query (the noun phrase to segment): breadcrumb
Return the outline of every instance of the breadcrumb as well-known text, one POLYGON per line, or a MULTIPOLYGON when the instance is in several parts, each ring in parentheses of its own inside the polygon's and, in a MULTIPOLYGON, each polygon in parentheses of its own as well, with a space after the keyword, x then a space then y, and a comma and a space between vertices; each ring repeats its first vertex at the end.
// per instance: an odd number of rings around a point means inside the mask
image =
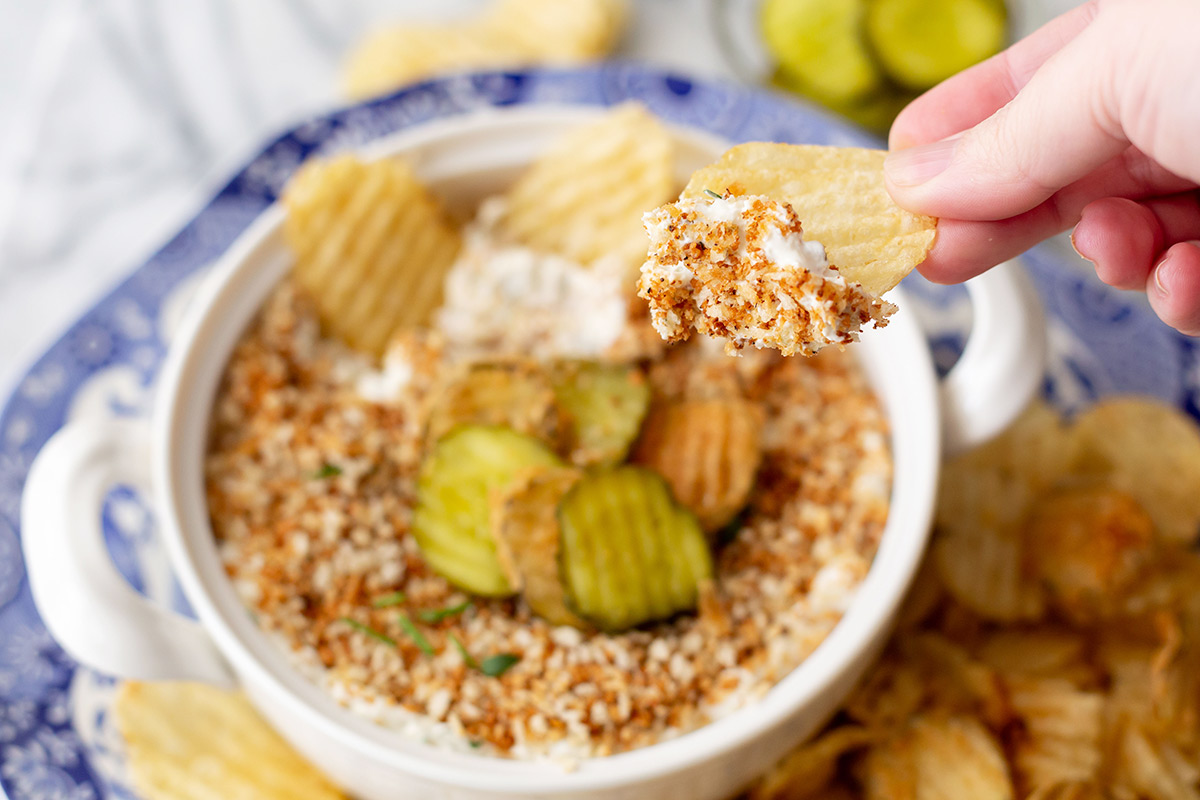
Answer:
POLYGON ((758 195, 737 195, 727 192, 724 196, 681 200, 646 213, 642 220, 650 239, 650 251, 640 273, 639 296, 649 301, 653 326, 670 343, 688 339, 692 329, 727 341, 727 352, 735 353, 748 346, 778 349, 783 355, 812 355, 828 344, 843 346, 857 340, 863 326, 870 323, 883 328, 895 306, 870 294, 860 284, 847 282, 828 261, 820 242, 804 240, 801 222, 789 204, 758 195))

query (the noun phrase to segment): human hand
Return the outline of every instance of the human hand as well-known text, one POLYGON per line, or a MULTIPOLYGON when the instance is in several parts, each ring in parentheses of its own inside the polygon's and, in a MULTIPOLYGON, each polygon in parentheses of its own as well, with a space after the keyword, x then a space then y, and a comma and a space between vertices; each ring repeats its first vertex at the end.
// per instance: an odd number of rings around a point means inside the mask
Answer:
POLYGON ((901 207, 940 217, 938 242, 920 270, 929 279, 942 283, 966 280, 1075 224, 1073 241, 1078 252, 1093 263, 1101 280, 1120 289, 1144 289, 1155 312, 1167 323, 1188 335, 1200 335, 1200 32, 1200 4, 1192 0, 1092 0, 1058 18, 1004 52, 940 84, 910 104, 893 123, 885 169, 888 187, 901 207))

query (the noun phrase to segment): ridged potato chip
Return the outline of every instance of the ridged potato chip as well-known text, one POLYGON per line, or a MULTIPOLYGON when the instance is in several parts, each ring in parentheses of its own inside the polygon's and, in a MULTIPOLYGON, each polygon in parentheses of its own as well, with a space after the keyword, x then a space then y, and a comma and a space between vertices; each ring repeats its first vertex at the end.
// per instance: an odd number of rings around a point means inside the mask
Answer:
POLYGON ((345 94, 352 99, 363 99, 387 93, 410 83, 442 73, 457 70, 521 65, 530 61, 530 56, 522 52, 517 42, 494 38, 490 31, 479 25, 459 22, 446 24, 402 24, 372 32, 357 45, 351 53, 344 68, 343 83, 345 94))
POLYGON ((397 89, 402 85, 445 72, 477 68, 525 66, 542 63, 572 64, 599 58, 611 51, 624 28, 628 7, 624 0, 500 0, 475 18, 443 23, 404 23, 373 32, 354 49, 346 64, 343 81, 346 93, 350 98, 365 98, 397 89))
POLYGON ((1194 543, 1200 533, 1200 430, 1195 421, 1175 407, 1150 397, 1112 397, 1103 400, 1075 419, 1072 432, 1080 443, 1074 467, 1081 474, 1101 478, 1133 496, 1153 519, 1159 535, 1167 542, 1186 544, 1194 543))
POLYGON ((256 712, 243 695, 196 683, 168 682, 126 682, 119 688, 114 707, 116 725, 125 740, 129 775, 140 797, 150 800, 339 800, 346 797, 280 737, 256 712))
POLYGON ((1030 573, 1024 550, 1022 525, 1029 506, 1042 491, 1051 486, 1066 472, 1072 452, 1070 439, 1058 415, 1043 404, 1034 404, 1001 436, 974 451, 952 460, 943 471, 936 519, 940 535, 933 548, 933 557, 944 586, 963 605, 988 619, 1003 621, 1032 620, 1043 616, 1045 601, 1043 590, 1030 573))
POLYGON ((792 205, 803 225, 806 237, 824 245, 828 259, 848 281, 859 283, 875 296, 892 288, 927 256, 936 238, 936 219, 907 212, 896 205, 884 185, 883 166, 885 150, 753 142, 734 146, 715 163, 693 174, 682 196, 698 197, 709 191, 723 195, 727 189, 741 194, 763 195, 792 205))
POLYGON ((871 748, 862 761, 861 776, 865 799, 870 800, 1012 800, 1015 795, 1002 751, 991 733, 973 717, 961 716, 923 715, 915 718, 884 743, 871 748))
POLYGON ((1103 757, 1102 736, 1104 697, 1100 692, 1081 691, 1068 681, 1059 679, 1009 678, 1005 682, 1012 709, 1020 721, 1010 745, 1018 785, 1027 792, 1066 783, 1087 783, 1099 780, 1103 757))
POLYGON ((483 17, 481 26, 496 39, 513 43, 519 50, 537 60, 555 63, 570 63, 601 58, 613 49, 625 27, 630 10, 628 0, 498 0, 483 17))
POLYGON ((712 533, 729 523, 746 504, 753 488, 762 453, 760 436, 763 419, 761 409, 751 401, 729 399, 725 400, 691 400, 661 404, 651 409, 632 457, 633 461, 653 469, 665 478, 676 499, 694 512, 707 532, 712 533))
POLYGON ((1200 800, 1200 790, 1196 789, 1199 772, 1194 764, 1190 764, 1173 748, 1134 724, 1125 725, 1118 736, 1112 781, 1126 790, 1126 796, 1158 800, 1200 800))
POLYGON ((555 625, 569 625, 579 628, 589 628, 586 622, 568 608, 560 568, 560 547, 561 531, 556 510, 562 498, 583 475, 579 470, 568 468, 534 470, 519 479, 509 488, 495 496, 492 503, 491 524, 498 559, 511 586, 522 595, 533 612, 555 625))
POLYGON ((630 279, 646 255, 646 237, 641 224, 641 213, 668 200, 673 190, 673 141, 665 126, 637 104, 625 104, 570 132, 523 173, 505 196, 507 205, 500 228, 525 245, 538 250, 555 253, 587 265, 613 258, 613 267, 629 272, 630 279))
POLYGON ((510 364, 477 364, 469 365, 446 377, 432 399, 427 425, 426 440, 435 441, 461 424, 502 425, 524 434, 532 435, 555 447, 563 434, 564 421, 560 415, 550 377, 542 367, 533 363, 514 363, 510 364))
POLYGON ((424 324, 441 301, 443 278, 454 261, 460 245, 460 237, 438 201, 424 188, 409 165, 397 158, 366 162, 348 155, 309 161, 288 182, 281 199, 286 212, 283 235, 295 256, 294 279, 312 297, 324 328, 353 347, 379 356, 396 329, 424 324))
POLYGON ((1154 530, 1152 521, 1139 504, 1125 492, 1102 485, 1081 485, 1050 492, 1033 503, 1024 530, 1026 569, 1041 581, 1053 606, 1070 619, 1085 623, 1120 610, 1122 600, 1154 557, 1154 530))
POLYGON ((794 751, 771 771, 750 793, 749 800, 824 800, 829 797, 829 789, 835 777, 839 759, 871 742, 878 736, 865 728, 854 726, 843 726, 828 732, 794 751))
POLYGON ((1088 641, 1082 633, 1064 628, 1043 626, 1034 628, 1002 629, 991 631, 977 647, 975 654, 980 661, 1000 673, 1012 676, 1066 678, 1077 684, 1095 684, 1098 679, 1096 671, 1086 660, 1088 641))

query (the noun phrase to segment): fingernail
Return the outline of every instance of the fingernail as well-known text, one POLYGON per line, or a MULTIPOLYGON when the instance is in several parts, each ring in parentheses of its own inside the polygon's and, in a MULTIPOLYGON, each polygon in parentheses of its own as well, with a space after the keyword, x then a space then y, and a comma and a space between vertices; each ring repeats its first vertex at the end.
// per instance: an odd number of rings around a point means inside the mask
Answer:
POLYGON ((884 168, 887 175, 894 184, 901 186, 915 186, 925 183, 943 172, 951 163, 959 136, 889 153, 885 160, 884 168))
POLYGON ((1163 270, 1170 268, 1171 262, 1171 256, 1169 252, 1155 265, 1152 272, 1154 283, 1160 295, 1164 297, 1168 295, 1168 291, 1162 280, 1163 270))

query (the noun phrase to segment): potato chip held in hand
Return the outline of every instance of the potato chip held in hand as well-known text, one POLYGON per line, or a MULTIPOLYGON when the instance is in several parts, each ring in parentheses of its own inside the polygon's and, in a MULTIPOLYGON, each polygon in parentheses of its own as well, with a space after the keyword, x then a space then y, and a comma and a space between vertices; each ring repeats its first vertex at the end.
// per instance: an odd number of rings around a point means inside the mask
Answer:
POLYGON ((888 291, 925 259, 935 242, 937 221, 931 217, 913 214, 896 205, 884 186, 883 163, 887 151, 873 149, 753 142, 731 148, 715 163, 694 173, 681 197, 696 198, 708 192, 723 194, 731 188, 742 194, 764 195, 790 205, 802 223, 805 237, 822 243, 829 263, 836 266, 846 281, 858 283, 876 297, 888 291))
POLYGON ((812 355, 826 345, 853 343, 866 325, 883 326, 895 307, 879 298, 924 259, 936 239, 936 220, 902 211, 891 199, 882 180, 884 151, 750 142, 728 151, 717 163, 695 173, 678 202, 658 208, 643 217, 651 245, 639 285, 639 295, 649 301, 653 325, 668 342, 687 339, 692 329, 727 341, 734 351, 749 345, 775 348, 785 355, 812 355))

